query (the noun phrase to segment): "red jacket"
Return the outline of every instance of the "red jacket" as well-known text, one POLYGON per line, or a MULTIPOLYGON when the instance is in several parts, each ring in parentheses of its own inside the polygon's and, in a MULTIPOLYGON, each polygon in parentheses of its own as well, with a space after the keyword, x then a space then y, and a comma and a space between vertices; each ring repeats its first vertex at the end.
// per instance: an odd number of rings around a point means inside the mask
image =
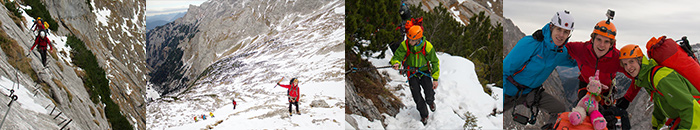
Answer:
POLYGON ((298 103, 299 99, 299 88, 297 84, 297 86, 287 85, 281 85, 281 84, 278 86, 289 89, 288 92, 290 97, 296 97, 296 100, 298 103))
POLYGON ((40 31, 45 29, 45 27, 42 21, 44 20, 35 20, 34 23, 34 25, 32 25, 32 29, 35 30, 40 30, 40 31))
MULTIPOLYGON (((628 78, 634 79, 634 77, 628 76, 623 67, 620 66, 620 59, 619 61, 620 54, 619 50, 614 47, 610 50, 603 56, 599 58, 594 54, 593 49, 593 45, 591 41, 587 41, 585 42, 569 42, 565 45, 571 57, 576 60, 578 66, 580 71, 579 80, 588 83, 590 82, 588 77, 595 75, 596 70, 600 70, 599 78, 601 83, 610 86, 612 81, 615 77, 617 72, 621 72, 625 74, 628 78)), ((635 97, 640 88, 635 86, 633 81, 630 86, 625 95, 625 96, 630 102, 635 97)), ((603 92, 607 92, 610 90, 608 89, 601 91, 603 92)))
POLYGON ((38 48, 38 49, 42 50, 46 50, 47 45, 51 47, 51 49, 52 51, 54 47, 53 46, 50 41, 47 37, 42 37, 44 38, 37 36, 39 37, 36 37, 34 45, 31 47, 30 51, 34 49, 35 46, 39 45, 38 48))

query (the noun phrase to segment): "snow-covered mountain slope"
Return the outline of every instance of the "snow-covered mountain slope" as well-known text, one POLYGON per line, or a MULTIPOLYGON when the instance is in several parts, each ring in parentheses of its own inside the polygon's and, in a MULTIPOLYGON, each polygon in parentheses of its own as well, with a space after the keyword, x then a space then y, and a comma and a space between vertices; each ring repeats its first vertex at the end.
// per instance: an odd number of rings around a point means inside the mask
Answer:
MULTIPOLYGON (((190 6, 186 15, 168 24, 155 28, 147 33, 148 54, 149 56, 148 63, 153 70, 149 81, 154 85, 154 89, 163 94, 177 93, 193 84, 198 77, 210 65, 236 52, 240 53, 241 49, 252 44, 269 40, 275 37, 263 37, 259 34, 266 34, 266 36, 277 35, 281 33, 298 33, 286 31, 290 28, 302 28, 306 24, 314 24, 309 19, 316 19, 324 14, 345 13, 341 10, 328 9, 326 4, 338 2, 335 0, 310 0, 288 1, 262 0, 264 1, 248 0, 231 1, 227 0, 211 0, 203 3, 199 6, 190 6)), ((343 27, 336 25, 329 25, 326 29, 334 29, 343 27)), ((341 17, 333 20, 344 21, 341 17)), ((307 39, 310 37, 298 37, 302 39, 307 39)))
MULTIPOLYGON (((503 111, 502 89, 491 86, 493 95, 485 94, 479 82, 472 62, 462 57, 449 55, 449 54, 438 52, 438 57, 440 60, 440 76, 439 85, 435 92, 436 111, 429 114, 428 124, 424 126, 420 121, 420 115, 413 100, 408 84, 405 77, 399 74, 398 70, 388 69, 381 69, 377 71, 384 74, 392 80, 384 86, 398 97, 406 106, 394 117, 384 114, 386 118, 383 122, 376 120, 373 122, 359 115, 350 115, 356 121, 358 126, 346 125, 346 129, 354 128, 365 129, 464 129, 465 120, 468 118, 466 113, 471 113, 471 118, 476 120, 476 128, 491 129, 499 129, 503 128, 503 114, 494 114, 495 111, 503 111)), ((368 60, 375 66, 387 66, 392 55, 388 50, 384 59, 369 58, 368 60)), ((346 122, 348 125, 353 123, 346 122)))
MULTIPOLYGON (((198 46, 211 46, 232 45, 196 55, 215 54, 216 59, 194 77, 192 84, 179 93, 173 93, 159 97, 151 97, 155 100, 147 105, 147 129, 199 129, 203 128, 226 129, 339 129, 344 127, 344 91, 342 87, 344 83, 343 77, 344 53, 344 2, 340 0, 326 2, 320 6, 304 13, 293 13, 287 14, 268 25, 258 31, 263 33, 246 33, 247 37, 241 38, 225 36, 215 41, 210 40, 200 43, 186 43, 191 47, 197 44, 203 44, 198 46), (287 90, 281 87, 273 87, 283 77, 281 84, 288 84, 290 79, 296 76, 300 81, 300 91, 301 95, 299 109, 302 114, 289 117, 288 113, 287 90), (205 114, 208 119, 195 122, 194 118, 205 114), (236 100, 238 104, 237 108, 233 111, 232 99, 236 100), (315 104, 311 107, 314 102, 324 102, 328 106, 315 104), (209 112, 214 114, 213 118, 209 117, 209 112)), ((204 30, 200 27, 201 37, 220 37, 209 32, 220 32, 229 28, 212 28, 204 30)), ((186 58, 185 64, 193 65, 198 59, 186 58)), ((297 10, 291 8, 287 10, 297 10)))

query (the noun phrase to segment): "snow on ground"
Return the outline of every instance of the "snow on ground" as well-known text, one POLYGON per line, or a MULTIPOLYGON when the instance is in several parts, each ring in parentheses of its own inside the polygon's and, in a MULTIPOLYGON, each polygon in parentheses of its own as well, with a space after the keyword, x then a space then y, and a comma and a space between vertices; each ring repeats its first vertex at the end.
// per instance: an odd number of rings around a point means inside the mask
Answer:
MULTIPOLYGON (((257 94, 267 98, 241 96, 236 99, 238 105, 234 111, 230 100, 224 102, 227 104, 212 111, 196 110, 190 111, 179 111, 180 113, 169 118, 177 118, 173 121, 179 120, 179 126, 167 127, 160 126, 151 129, 161 129, 186 130, 206 128, 207 126, 211 126, 215 129, 220 129, 224 130, 233 129, 279 129, 283 128, 300 129, 340 129, 344 127, 343 121, 344 119, 344 109, 334 105, 338 103, 344 104, 344 89, 339 88, 344 85, 344 81, 333 81, 329 82, 324 82, 300 84, 300 91, 303 95, 300 100, 299 108, 302 114, 300 115, 295 114, 289 118, 288 113, 288 103, 286 97, 286 89, 279 87, 271 87, 275 84, 264 84, 248 89, 260 89, 268 92, 274 94, 274 96, 257 94), (314 100, 324 100, 331 108, 310 107, 310 103, 314 100), (193 118, 202 114, 206 115, 207 119, 203 121, 200 117, 196 123, 193 118), (213 112, 214 118, 209 117, 209 112, 213 112)), ((188 107, 194 104, 182 104, 182 106, 173 106, 176 107, 188 107)), ((235 87, 232 85, 225 87, 235 87)))
POLYGON ((146 99, 156 99, 160 98, 160 94, 154 89, 152 88, 153 86, 153 84, 149 82, 147 82, 147 89, 145 97, 146 95, 146 99))
POLYGON ((460 19, 459 14, 460 16, 460 11, 455 8, 457 7, 453 7, 448 10, 452 11, 452 14, 451 14, 454 19, 463 25, 466 26, 466 24, 460 19))
MULTIPOLYGON (((17 106, 20 106, 21 108, 33 111, 39 113, 47 114, 48 113, 45 109, 44 106, 40 105, 40 102, 45 102, 47 105, 46 100, 42 100, 37 98, 33 96, 33 91, 28 90, 24 85, 18 84, 4 76, 0 76, 0 86, 4 87, 0 91, 1 93, 6 96, 10 94, 10 89, 14 88, 14 95, 17 95, 17 104, 12 104, 13 108, 17 108, 17 106)), ((4 105, 8 105, 6 104, 1 104, 4 105)), ((5 98, 7 97, 3 97, 1 98, 5 98)))
POLYGON ((101 26, 108 26, 108 18, 111 14, 111 10, 104 8, 97 8, 93 5, 95 5, 94 1, 91 1, 92 8, 95 9, 93 12, 96 16, 96 21, 97 21, 103 25, 101 26))
MULTIPOLYGON (((56 48, 57 56, 63 60, 67 61, 68 65, 72 66, 72 61, 70 57, 70 52, 71 48, 66 44, 67 40, 67 37, 54 35, 54 33, 49 31, 49 35, 47 35, 51 42, 56 48), (61 53, 59 52, 63 51, 66 53, 61 53)), ((30 16, 25 12, 27 11, 22 11, 22 15, 25 19, 25 27, 26 27, 30 30, 32 29, 31 28, 34 23, 35 19, 30 16)), ((24 10, 29 9, 31 9, 31 6, 29 6, 19 5, 20 9, 24 10)), ((36 36, 38 32, 34 31, 32 35, 34 39, 34 36, 36 36)), ((29 42, 33 42, 34 40, 33 40, 29 42)))
MULTIPOLYGON (((502 121, 503 115, 498 113, 494 116, 490 116, 494 110, 503 111, 503 105, 501 97, 502 91, 500 88, 492 87, 493 96, 484 93, 483 89, 479 82, 472 62, 462 57, 454 56, 444 53, 437 53, 440 60, 440 72, 439 85, 435 92, 436 112, 429 112, 429 117, 428 124, 424 126, 420 121, 420 115, 413 100, 405 77, 399 74, 398 71, 391 69, 379 69, 380 73, 387 72, 391 81, 385 87, 394 87, 400 85, 402 89, 393 92, 406 106, 394 117, 386 115, 385 125, 387 124, 386 129, 462 129, 466 118, 465 114, 468 112, 476 117, 478 126, 484 129, 502 129, 503 125, 502 121)), ((386 58, 380 59, 371 58, 367 59, 376 66, 387 66, 392 55, 390 51, 387 51, 386 58)), ((361 128, 365 128, 365 126, 375 126, 373 122, 369 122, 366 118, 360 118, 353 116, 361 128)))

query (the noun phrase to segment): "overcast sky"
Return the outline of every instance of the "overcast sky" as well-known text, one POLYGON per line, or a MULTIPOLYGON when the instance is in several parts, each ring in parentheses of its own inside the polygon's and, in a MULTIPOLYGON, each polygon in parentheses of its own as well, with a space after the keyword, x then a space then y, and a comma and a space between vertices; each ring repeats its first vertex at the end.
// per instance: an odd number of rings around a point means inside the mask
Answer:
POLYGON ((189 7, 189 5, 196 5, 198 6, 206 0, 147 0, 146 7, 147 5, 146 14, 147 16, 151 16, 156 15, 173 13, 186 12, 189 7))
POLYGON ((541 28, 550 21, 555 12, 563 10, 569 10, 573 16, 575 20, 574 30, 570 41, 588 41, 596 23, 602 20, 606 20, 606 13, 607 9, 613 9, 616 13, 613 22, 617 29, 617 43, 616 47, 619 49, 623 46, 629 44, 638 44, 646 54, 645 44, 652 37, 658 37, 662 35, 678 40, 685 35, 691 43, 700 43, 700 8, 700 1, 696 0, 681 0, 672 2, 664 1, 638 0, 616 1, 604 0, 567 1, 557 0, 504 0, 504 16, 510 19, 527 35, 541 28))

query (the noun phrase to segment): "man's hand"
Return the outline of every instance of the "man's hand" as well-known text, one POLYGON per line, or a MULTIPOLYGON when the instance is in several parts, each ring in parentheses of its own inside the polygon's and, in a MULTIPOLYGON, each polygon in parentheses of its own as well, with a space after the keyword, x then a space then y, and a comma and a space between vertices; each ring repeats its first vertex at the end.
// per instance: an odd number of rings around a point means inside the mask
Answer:
POLYGON ((399 68, 399 64, 397 63, 395 64, 394 64, 392 68, 396 70, 400 69, 399 68))
POLYGON ((438 85, 438 82, 437 81, 433 81, 433 89, 436 89, 438 85))

